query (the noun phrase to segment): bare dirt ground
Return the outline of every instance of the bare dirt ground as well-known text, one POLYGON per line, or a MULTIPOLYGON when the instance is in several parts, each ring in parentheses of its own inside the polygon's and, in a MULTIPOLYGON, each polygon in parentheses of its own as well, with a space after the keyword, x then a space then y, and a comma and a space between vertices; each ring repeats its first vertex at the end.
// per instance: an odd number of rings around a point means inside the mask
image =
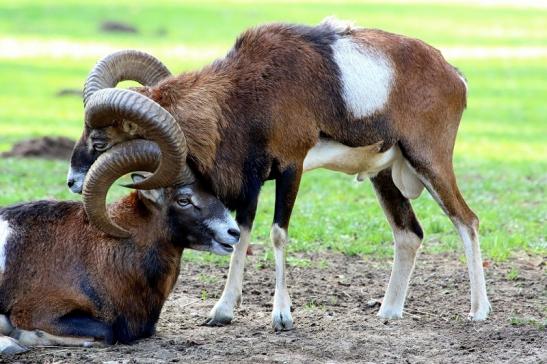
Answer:
POLYGON ((40 158, 47 159, 55 159, 68 160, 70 157, 76 141, 64 137, 46 136, 21 141, 15 144, 10 151, 0 153, 0 157, 40 158))
POLYGON ((466 315, 469 305, 468 280, 465 265, 454 255, 420 255, 413 278, 404 319, 389 322, 375 316, 378 308, 374 301, 382 298, 389 275, 390 261, 370 261, 359 257, 347 257, 335 252, 301 255, 312 260, 311 267, 289 267, 289 282, 293 301, 296 329, 276 335, 270 327, 270 314, 274 283, 271 265, 265 267, 260 259, 262 248, 256 247, 245 274, 244 301, 232 325, 219 328, 199 326, 221 292, 227 267, 184 262, 180 279, 161 315, 156 336, 129 346, 118 345, 108 348, 37 348, 11 360, 22 363, 163 363, 167 362, 282 363, 540 363, 547 362, 547 332, 545 327, 547 300, 547 278, 544 258, 516 259, 504 264, 487 264, 487 280, 493 312, 488 321, 481 323, 467 322, 466 315))

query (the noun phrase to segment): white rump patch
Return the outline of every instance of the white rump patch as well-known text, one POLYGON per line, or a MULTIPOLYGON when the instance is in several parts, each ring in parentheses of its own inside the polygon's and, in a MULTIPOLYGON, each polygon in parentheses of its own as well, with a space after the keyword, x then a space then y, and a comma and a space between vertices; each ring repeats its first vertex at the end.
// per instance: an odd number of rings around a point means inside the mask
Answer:
POLYGON ((0 218, 0 273, 3 273, 5 271, 6 259, 6 250, 8 238, 11 232, 8 222, 0 218))
POLYGON ((393 78, 393 69, 388 58, 379 51, 369 47, 358 45, 350 38, 341 38, 335 41, 332 46, 334 60, 337 64, 341 73, 342 93, 347 109, 357 118, 361 118, 369 116, 383 108, 387 102, 391 89, 393 78))

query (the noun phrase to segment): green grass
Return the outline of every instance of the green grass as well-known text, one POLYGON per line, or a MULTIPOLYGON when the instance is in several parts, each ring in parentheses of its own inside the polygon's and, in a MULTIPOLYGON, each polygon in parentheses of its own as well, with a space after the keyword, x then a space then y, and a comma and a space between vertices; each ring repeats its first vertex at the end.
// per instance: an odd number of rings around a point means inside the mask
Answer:
MULTIPOLYGON (((244 1, 235 2, 185 1, 183 5, 175 2, 97 1, 87 4, 65 0, 45 4, 37 0, 13 1, 0 0, 0 40, 5 39, 49 45, 54 41, 68 41, 73 46, 103 45, 116 49, 132 47, 148 50, 159 56, 172 70, 178 72, 198 67, 228 49, 238 34, 247 27, 269 21, 290 21, 312 24, 329 15, 355 20, 362 25, 381 28, 420 38, 437 47, 505 47, 514 51, 515 58, 460 58, 449 61, 464 72, 469 81, 469 100, 456 145, 455 167, 461 189, 468 202, 481 219, 481 244, 486 256, 498 260, 507 259, 513 251, 522 250, 535 254, 547 255, 547 122, 547 57, 518 58, 519 50, 525 47, 544 47, 547 43, 547 11, 538 9, 436 4, 392 4, 352 2, 262 2, 260 6, 244 1), (140 35, 114 35, 98 32, 100 21, 121 19, 139 27, 140 35), (174 56, 168 52, 174 47, 183 47, 192 51, 187 58, 174 56), (162 36, 157 33, 161 28, 167 33, 162 36)), ((0 151, 7 150, 15 142, 32 136, 61 135, 77 138, 82 128, 82 102, 75 96, 57 97, 56 93, 63 88, 81 88, 88 71, 98 57, 40 54, 10 58, 0 51, 0 151)), ((328 248, 350 254, 364 254, 383 257, 391 255, 391 232, 369 183, 356 184, 352 177, 325 171, 314 171, 304 176, 292 221, 290 251, 303 251, 328 248)), ((31 160, 0 159, 0 205, 44 198, 79 199, 65 188, 66 162, 31 160)), ((451 224, 428 194, 424 193, 413 205, 426 233, 424 249, 431 252, 462 251, 459 240, 451 224)), ((273 211, 273 183, 266 183, 262 194, 254 232, 254 241, 267 242, 273 211)), ((190 258, 217 263, 227 259, 198 253, 189 253, 190 258)), ((307 266, 311 262, 294 258, 288 264, 307 266)), ((117 187, 111 195, 114 199, 126 192, 117 187)), ((271 258, 267 249, 263 259, 271 258)))

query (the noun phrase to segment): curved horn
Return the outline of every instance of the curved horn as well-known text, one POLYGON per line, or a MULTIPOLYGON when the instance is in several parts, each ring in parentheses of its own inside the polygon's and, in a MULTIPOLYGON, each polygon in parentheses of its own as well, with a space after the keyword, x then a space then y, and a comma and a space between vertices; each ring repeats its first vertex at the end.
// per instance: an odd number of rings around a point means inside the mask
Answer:
POLYGON ((153 56, 143 52, 134 50, 123 50, 111 54, 100 60, 93 68, 89 74, 85 83, 83 94, 84 106, 87 104, 91 96, 97 91, 101 89, 114 87, 120 82, 126 80, 131 80, 136 81, 145 86, 151 86, 156 84, 163 79, 171 75, 171 73, 163 63, 153 56))
POLYGON ((85 117, 87 125, 92 128, 101 128, 112 125, 114 119, 129 119, 136 123, 144 130, 145 138, 156 143, 160 149, 162 158, 157 169, 153 175, 142 181, 129 187, 144 189, 151 189, 170 186, 181 175, 188 181, 193 175, 186 164, 187 146, 184 134, 172 115, 158 104, 145 96, 130 90, 108 88, 97 91, 89 101, 85 111, 85 117))
MULTIPOLYGON (((160 149, 155 144, 145 140, 133 140, 126 143, 120 144, 113 147, 108 151, 100 156, 90 169, 84 182, 83 199, 85 211, 91 223, 107 234, 121 238, 126 238, 130 236, 129 232, 122 228, 112 221, 108 214, 106 206, 106 199, 108 191, 114 182, 120 177, 128 173, 135 171, 147 171, 151 172, 155 170, 159 163, 161 155, 160 149)), ((175 181, 174 185, 184 182, 181 176, 175 181)))

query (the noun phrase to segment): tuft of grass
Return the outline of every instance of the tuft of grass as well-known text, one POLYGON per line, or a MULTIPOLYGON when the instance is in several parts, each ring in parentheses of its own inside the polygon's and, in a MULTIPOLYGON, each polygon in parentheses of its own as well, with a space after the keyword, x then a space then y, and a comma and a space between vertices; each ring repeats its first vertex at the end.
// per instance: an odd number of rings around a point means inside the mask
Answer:
POLYGON ((304 309, 315 311, 316 310, 325 311, 325 305, 319 303, 313 298, 305 302, 304 309))
POLYGON ((530 326, 542 331, 546 330, 547 326, 547 320, 543 320, 532 318, 526 317, 512 316, 509 320, 511 325, 516 326, 530 326))
POLYGON ((201 291, 200 298, 202 301, 206 301, 209 297, 209 295, 206 289, 202 289, 201 291))
POLYGON ((511 268, 506 274, 506 279, 512 281, 518 280, 520 275, 520 271, 515 267, 511 267, 511 268))
POLYGON ((214 284, 219 282, 219 277, 213 275, 202 273, 201 272, 198 276, 198 280, 203 283, 210 284, 214 284))

